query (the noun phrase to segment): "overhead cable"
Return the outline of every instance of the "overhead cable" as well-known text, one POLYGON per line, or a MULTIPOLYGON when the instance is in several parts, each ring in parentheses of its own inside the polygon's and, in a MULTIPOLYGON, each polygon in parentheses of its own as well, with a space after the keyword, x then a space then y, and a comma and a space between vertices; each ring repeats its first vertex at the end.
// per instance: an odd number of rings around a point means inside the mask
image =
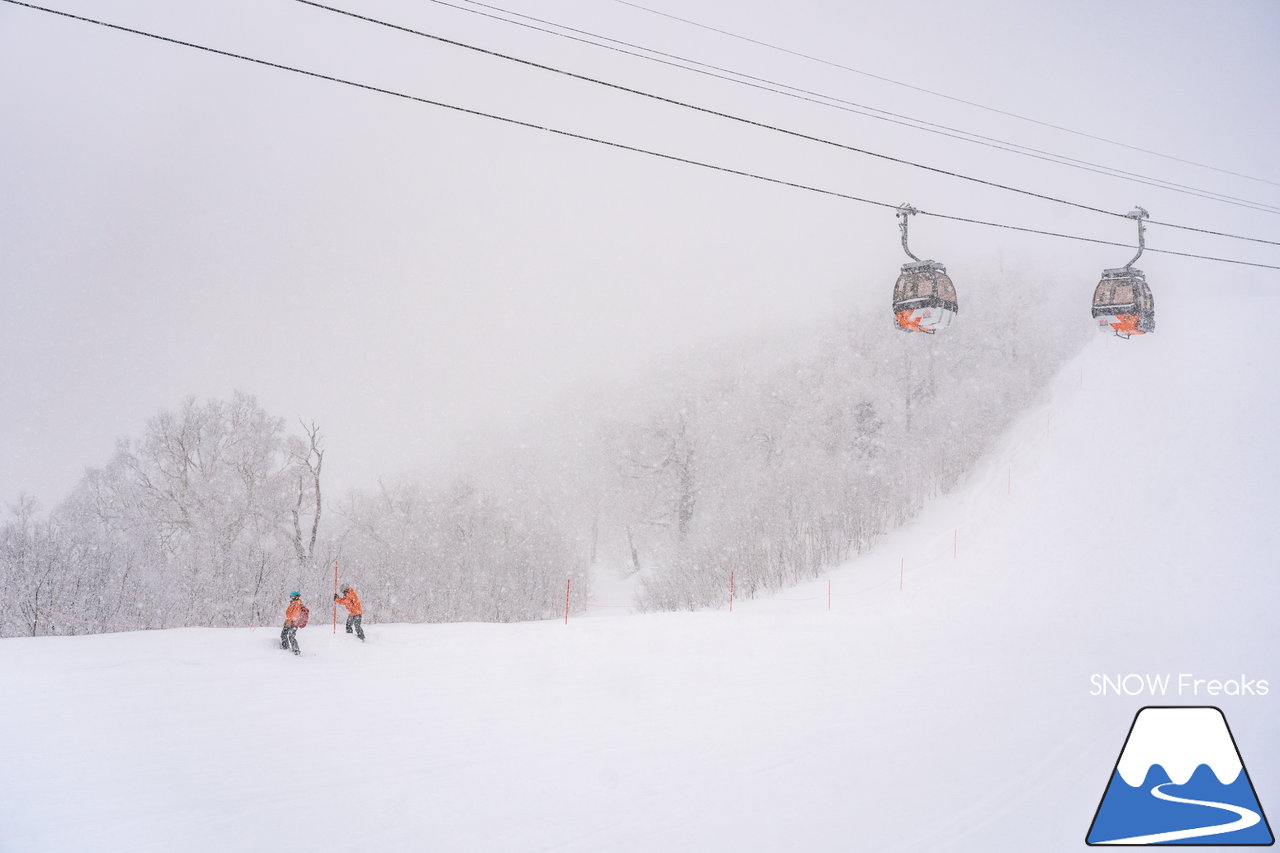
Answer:
MULTIPOLYGON (((845 193, 701 161, 512 118, 304 69, 154 33, 17 0, 0 0, 6 3, 175 45, 339 84, 474 116, 623 150, 779 185, 884 208, 897 209, 899 205, 860 197, 845 193)), ((975 224, 1095 244, 1131 248, 1129 244, 972 219, 921 210, 921 214, 975 224)), ((1148 247, 1146 251, 1252 267, 1280 270, 1280 265, 1263 264, 1235 259, 1185 253, 1148 247)))
MULTIPOLYGON (((645 91, 492 50, 311 0, 294 0, 301 4, 404 33, 575 79, 776 133, 887 161, 1026 196, 1040 199, 1111 217, 1126 218, 1123 214, 1086 204, 928 165, 725 112, 645 91)), ((1280 245, 1277 241, 1164 222, 1154 223, 1167 227, 1271 245, 1280 245)))
POLYGON ((1152 150, 1070 128, 904 82, 764 41, 648 7, 628 0, 613 0, 619 4, 773 50, 919 92, 1066 133, 1166 159, 1262 183, 1280 186, 1280 181, 1258 177, 1152 150))
POLYGON ((1238 197, 1072 157, 886 110, 667 52, 507 9, 477 0, 462 0, 467 6, 444 0, 428 0, 435 4, 635 58, 842 111, 1038 160, 1250 209, 1280 214, 1280 206, 1238 197))

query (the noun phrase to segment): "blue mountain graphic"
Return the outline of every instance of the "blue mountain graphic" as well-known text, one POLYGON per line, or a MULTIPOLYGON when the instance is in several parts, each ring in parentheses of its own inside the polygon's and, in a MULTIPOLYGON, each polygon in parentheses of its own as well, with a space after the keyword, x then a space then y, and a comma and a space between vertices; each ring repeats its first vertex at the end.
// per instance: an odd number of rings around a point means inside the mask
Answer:
POLYGON ((1163 794, 1182 798, 1235 805, 1258 814, 1262 819, 1252 827, 1178 840, 1157 842, 1161 845, 1270 845, 1274 840, 1246 771, 1242 770, 1230 785, 1222 784, 1207 764, 1200 764, 1186 784, 1173 785, 1165 769, 1159 765, 1151 766, 1142 784, 1136 787, 1128 785, 1118 772, 1114 772, 1086 840, 1090 844, 1226 824, 1238 819, 1237 814, 1221 808, 1163 800, 1151 792, 1158 787, 1163 794))

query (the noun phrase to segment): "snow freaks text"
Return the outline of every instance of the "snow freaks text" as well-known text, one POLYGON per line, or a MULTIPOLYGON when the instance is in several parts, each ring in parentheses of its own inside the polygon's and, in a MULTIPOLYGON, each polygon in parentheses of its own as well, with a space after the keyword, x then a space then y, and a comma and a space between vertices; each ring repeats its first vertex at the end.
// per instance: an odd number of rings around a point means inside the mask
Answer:
POLYGON ((1190 673, 1168 674, 1148 674, 1136 673, 1096 674, 1090 676, 1090 695, 1095 696, 1115 695, 1132 697, 1141 695, 1186 697, 1223 696, 1268 696, 1270 683, 1264 679, 1250 678, 1243 674, 1236 678, 1220 679, 1199 677, 1190 673))

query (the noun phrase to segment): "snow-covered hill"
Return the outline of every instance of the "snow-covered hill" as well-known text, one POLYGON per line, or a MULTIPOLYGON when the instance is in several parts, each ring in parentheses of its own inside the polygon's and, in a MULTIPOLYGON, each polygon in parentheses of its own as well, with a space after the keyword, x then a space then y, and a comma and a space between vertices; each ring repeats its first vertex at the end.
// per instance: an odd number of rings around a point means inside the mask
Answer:
POLYGON ((1263 807, 1280 814, 1280 657, 1278 541, 1280 390, 1273 337, 1248 327, 1205 323, 1234 308, 1164 299, 1158 335, 1127 342, 1100 337, 1058 376, 1047 404, 1023 418, 961 488, 865 557, 772 599, 735 602, 734 610, 517 624, 371 625, 364 646, 318 619, 300 634, 302 658, 279 652, 276 629, 178 631, 0 641, 0 852, 424 850, 449 851, 995 851, 1080 849, 1135 713, 1143 705, 1218 705, 1226 714, 1263 807), (1109 687, 1127 675, 1172 676, 1165 694, 1116 695, 1109 687))

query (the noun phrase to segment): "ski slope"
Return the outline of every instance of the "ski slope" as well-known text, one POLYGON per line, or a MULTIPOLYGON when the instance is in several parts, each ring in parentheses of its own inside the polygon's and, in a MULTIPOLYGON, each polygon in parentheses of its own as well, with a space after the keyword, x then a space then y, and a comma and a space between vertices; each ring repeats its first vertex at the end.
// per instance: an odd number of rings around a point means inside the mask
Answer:
POLYGON ((1158 335, 1126 342, 1100 336, 1056 378, 1045 403, 1020 420, 959 489, 868 554, 816 581, 720 611, 570 619, 539 624, 368 625, 367 645, 330 630, 318 602, 298 659, 277 650, 278 627, 1 640, 0 849, 4 853, 415 850, 452 851, 987 851, 1080 849, 1137 708, 1165 704, 1218 705, 1228 718, 1263 808, 1280 815, 1280 568, 1277 564, 1280 396, 1274 336, 1249 328, 1203 325, 1223 306, 1164 298, 1158 335), (1168 695, 1092 695, 1091 675, 1174 674, 1168 695), (1268 680, 1268 696, 1175 695, 1179 672, 1203 679, 1268 680))

